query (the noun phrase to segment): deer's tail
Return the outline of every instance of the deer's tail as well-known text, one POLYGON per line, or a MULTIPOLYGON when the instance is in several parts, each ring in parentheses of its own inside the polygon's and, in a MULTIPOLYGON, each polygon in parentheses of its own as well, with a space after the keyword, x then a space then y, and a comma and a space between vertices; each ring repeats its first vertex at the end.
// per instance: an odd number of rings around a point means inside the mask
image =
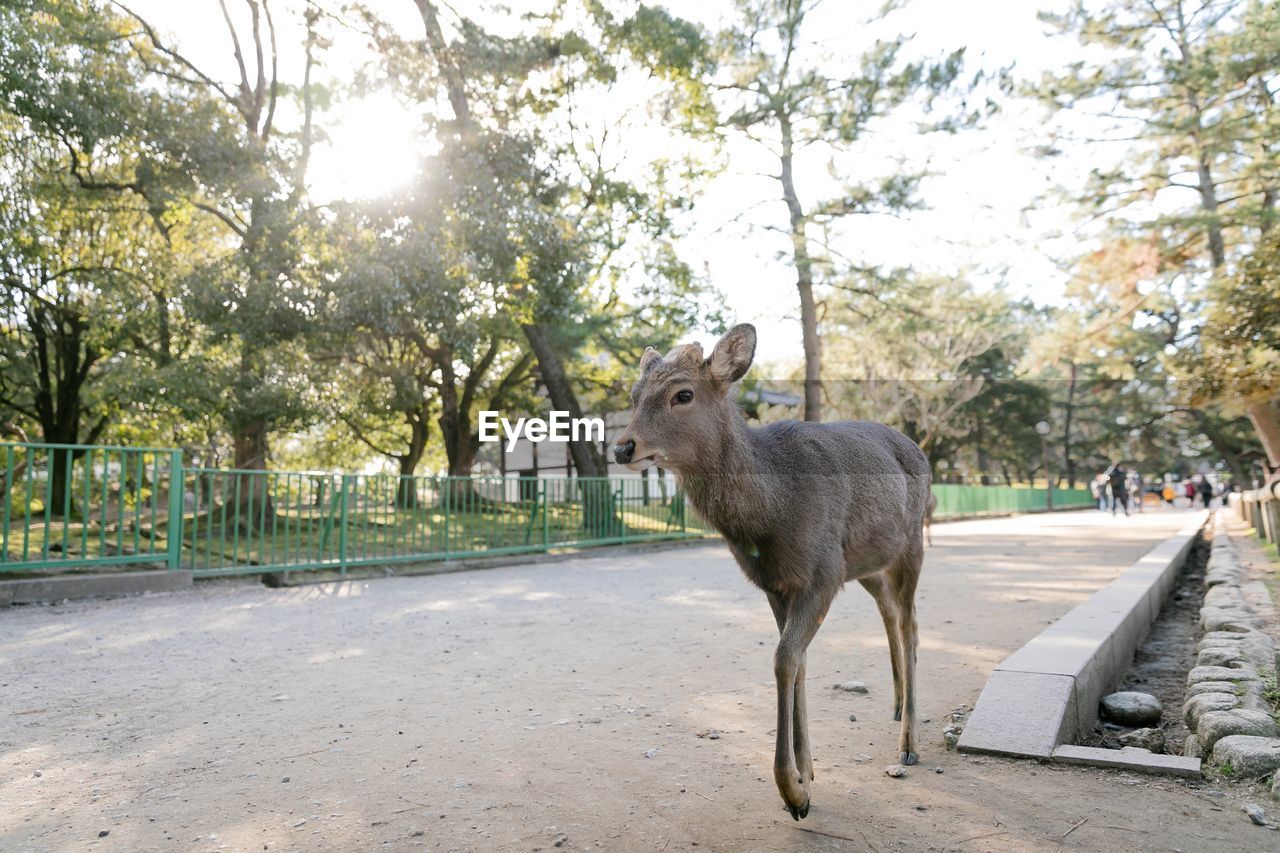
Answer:
POLYGON ((930 546, 932 545, 931 530, 933 515, 937 505, 937 497, 930 491, 923 519, 923 527, 926 541, 930 546))

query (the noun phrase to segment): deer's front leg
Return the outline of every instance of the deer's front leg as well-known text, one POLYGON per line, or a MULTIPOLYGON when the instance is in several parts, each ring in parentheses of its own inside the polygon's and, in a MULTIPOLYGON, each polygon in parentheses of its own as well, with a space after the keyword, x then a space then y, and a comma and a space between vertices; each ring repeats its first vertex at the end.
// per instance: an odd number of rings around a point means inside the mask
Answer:
MULTIPOLYGON (((794 682, 795 686, 793 708, 793 736, 792 740, 796 766, 802 778, 807 782, 813 781, 814 777, 812 755, 808 736, 807 719, 807 707, 805 689, 807 651, 801 657, 799 668, 794 682)), ((785 628, 787 613, 787 604, 779 594, 766 592, 772 610, 781 636, 785 628)))
POLYGON ((776 736, 774 769, 775 781, 788 810, 796 821, 807 815, 809 807, 808 783, 812 777, 811 759, 808 753, 807 722, 804 715, 803 685, 796 684, 803 672, 805 653, 827 611, 833 595, 821 590, 803 590, 786 599, 786 617, 775 656, 775 673, 778 696, 778 722, 776 736), (798 758, 803 758, 803 771, 798 758))

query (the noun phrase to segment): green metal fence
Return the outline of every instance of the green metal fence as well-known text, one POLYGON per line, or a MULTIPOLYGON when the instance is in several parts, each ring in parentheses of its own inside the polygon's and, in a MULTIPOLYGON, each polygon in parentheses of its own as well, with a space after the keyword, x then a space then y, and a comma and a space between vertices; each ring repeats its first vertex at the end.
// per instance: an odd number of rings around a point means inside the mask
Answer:
MULTIPOLYGON (((191 569, 198 576, 332 569, 344 573, 352 567, 546 551, 559 548, 702 537, 712 533, 686 507, 683 495, 663 482, 641 478, 469 478, 233 470, 184 467, 177 449, 35 444, 0 444, 0 573, 132 564, 191 569)), ((1039 510, 1045 507, 1044 489, 936 485, 937 518, 1039 510)), ((1054 505, 1059 508, 1091 506, 1088 490, 1054 490, 1054 505)))
POLYGON ((21 443, 0 443, 0 571, 138 563, 176 564, 180 539, 168 537, 169 519, 181 517, 181 491, 170 488, 173 472, 181 470, 181 451, 169 449, 21 443))
MULTIPOLYGON (((1041 511, 1047 508, 1046 489, 942 484, 935 484, 932 489, 937 501, 934 518, 1041 511)), ((1089 489, 1055 489, 1053 493, 1053 505, 1054 509, 1087 508, 1096 503, 1089 489)))
POLYGON ((199 576, 353 567, 544 551, 559 548, 708 536, 709 531, 686 510, 682 495, 634 478, 472 478, 186 469, 186 492, 194 506, 185 518, 181 565, 199 576))

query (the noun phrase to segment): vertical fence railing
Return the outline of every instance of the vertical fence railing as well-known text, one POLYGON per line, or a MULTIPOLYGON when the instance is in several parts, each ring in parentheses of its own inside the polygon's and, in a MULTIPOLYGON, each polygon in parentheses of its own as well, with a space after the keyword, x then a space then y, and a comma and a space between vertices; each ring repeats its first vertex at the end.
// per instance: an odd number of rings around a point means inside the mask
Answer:
POLYGON ((181 455, 172 449, 61 444, 5 443, 0 444, 0 573, 42 569, 72 569, 99 565, 148 564, 157 567, 175 567, 181 555, 181 535, 169 536, 174 524, 180 531, 182 514, 181 455))
POLYGON ((1280 544, 1280 481, 1276 481, 1261 487, 1237 493, 1233 492, 1223 497, 1224 505, 1233 505, 1240 517, 1254 532, 1258 538, 1273 545, 1280 544))
MULTIPOLYGON (((702 537, 711 533, 687 507, 684 496, 667 478, 451 477, 184 468, 179 449, 0 443, 0 572, 134 564, 188 569, 201 576, 331 569, 343 574, 352 567, 547 551, 562 548, 702 537)), ((1045 507, 1045 490, 935 484, 939 517, 1034 511, 1045 507)), ((1058 490, 1053 494, 1056 508, 1085 507, 1094 503, 1087 490, 1058 490)))
POLYGON ((181 564, 200 576, 324 569, 344 570, 355 566, 456 559, 544 551, 568 547, 700 537, 710 532, 686 513, 683 497, 672 485, 653 486, 632 478, 568 478, 452 477, 247 471, 185 468, 185 493, 192 506, 185 519, 181 564))

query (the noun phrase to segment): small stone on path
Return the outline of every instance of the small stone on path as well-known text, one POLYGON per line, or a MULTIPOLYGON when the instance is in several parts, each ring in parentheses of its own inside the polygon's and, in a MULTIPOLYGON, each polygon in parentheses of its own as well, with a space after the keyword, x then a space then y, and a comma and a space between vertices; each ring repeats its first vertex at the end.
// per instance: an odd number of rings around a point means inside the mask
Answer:
POLYGON ((1142 728, 1123 733, 1118 736, 1119 742, 1124 746, 1140 748, 1145 749, 1153 753, 1163 753, 1166 745, 1163 731, 1157 728, 1142 728))
POLYGON ((1267 826, 1268 822, 1266 818, 1264 810, 1256 804, 1252 803, 1248 803, 1241 807, 1253 823, 1260 826, 1267 826))
POLYGON ((839 683, 832 685, 832 689, 840 691, 858 694, 867 694, 869 690, 866 684, 860 681, 850 681, 839 683))
POLYGON ((886 775, 893 778, 902 778, 906 773, 906 767, 901 764, 895 764, 887 767, 885 771, 886 775))
POLYGON ((857 719, 856 714, 850 712, 849 716, 849 720, 852 721, 857 721, 857 719))
POLYGON ((1104 716, 1114 722, 1130 726, 1147 726, 1159 723, 1163 710, 1159 700, 1150 694, 1133 691, 1122 691, 1104 696, 1101 701, 1101 708, 1104 716))

